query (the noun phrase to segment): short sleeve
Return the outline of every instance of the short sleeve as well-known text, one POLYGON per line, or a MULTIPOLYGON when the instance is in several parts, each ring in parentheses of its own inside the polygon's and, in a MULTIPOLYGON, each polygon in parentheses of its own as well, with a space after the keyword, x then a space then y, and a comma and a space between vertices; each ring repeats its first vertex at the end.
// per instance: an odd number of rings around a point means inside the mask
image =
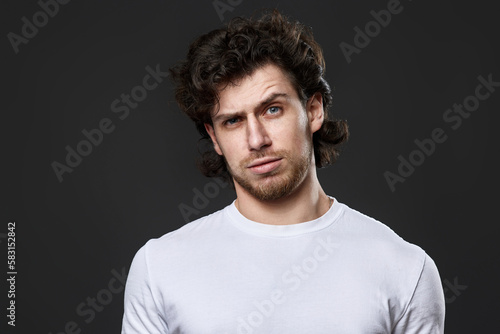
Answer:
POLYGON ((433 260, 426 254, 424 263, 421 274, 416 286, 412 297, 403 315, 393 329, 392 334, 411 334, 415 333, 438 334, 444 333, 445 303, 443 290, 438 270, 433 260))
POLYGON ((122 334, 169 334, 167 325, 159 311, 152 294, 147 262, 146 249, 147 243, 137 252, 132 262, 126 284, 124 296, 124 313, 122 325, 122 334))

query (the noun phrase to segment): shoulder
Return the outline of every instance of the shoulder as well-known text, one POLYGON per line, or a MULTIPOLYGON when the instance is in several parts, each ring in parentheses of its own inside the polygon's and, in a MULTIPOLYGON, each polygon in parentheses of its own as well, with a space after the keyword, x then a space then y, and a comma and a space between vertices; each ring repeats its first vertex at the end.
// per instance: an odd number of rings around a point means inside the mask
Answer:
MULTIPOLYGON (((437 308, 441 309, 442 299, 442 290, 438 270, 432 258, 420 247, 403 239, 385 224, 344 205, 343 215, 339 226, 339 232, 342 236, 344 247, 344 251, 347 255, 346 266, 357 268, 359 276, 366 276, 377 288, 387 292, 387 296, 395 296, 392 302, 398 304, 400 310, 406 310, 411 300, 418 294, 422 305, 434 297, 438 303, 437 308)), ((415 303, 420 302, 416 299, 415 303)))
POLYGON ((214 240, 224 229, 227 224, 224 224, 226 207, 213 213, 190 222, 175 230, 167 233, 158 238, 153 238, 147 241, 143 247, 138 251, 144 253, 144 257, 151 260, 164 258, 167 256, 171 259, 178 255, 190 253, 199 248, 206 243, 214 240))
POLYGON ((420 247, 405 240, 401 237, 387 225, 373 218, 351 208, 344 204, 340 204, 343 206, 343 213, 342 222, 339 226, 346 239, 360 246, 374 250, 387 256, 390 255, 406 257, 417 257, 423 264, 425 253, 420 247))
POLYGON ((342 204, 343 208, 342 218, 338 228, 345 250, 350 254, 349 258, 364 263, 364 269, 368 273, 379 273, 381 280, 391 276, 414 287, 423 270, 425 263, 429 262, 430 258, 422 248, 405 240, 385 224, 373 218, 361 213, 342 204))

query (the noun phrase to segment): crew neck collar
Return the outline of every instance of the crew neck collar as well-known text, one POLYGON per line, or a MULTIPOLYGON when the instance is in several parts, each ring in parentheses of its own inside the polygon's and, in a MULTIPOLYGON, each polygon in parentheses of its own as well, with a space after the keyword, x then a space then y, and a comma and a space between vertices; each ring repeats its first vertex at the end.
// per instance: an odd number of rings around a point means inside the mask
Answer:
POLYGON ((236 228, 248 233, 262 236, 277 237, 289 237, 302 235, 318 231, 327 227, 335 223, 342 210, 342 206, 334 197, 330 197, 334 201, 327 212, 316 219, 300 223, 285 225, 276 225, 260 223, 249 219, 242 215, 236 207, 234 201, 227 207, 226 214, 228 215, 231 222, 236 228))

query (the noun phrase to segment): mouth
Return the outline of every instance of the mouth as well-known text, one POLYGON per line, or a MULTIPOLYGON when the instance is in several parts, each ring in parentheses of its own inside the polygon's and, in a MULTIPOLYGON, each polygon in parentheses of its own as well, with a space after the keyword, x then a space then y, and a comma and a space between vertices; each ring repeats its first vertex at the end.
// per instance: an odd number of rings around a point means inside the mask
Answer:
POLYGON ((278 168, 281 164, 282 158, 261 158, 263 159, 258 159, 253 161, 252 163, 247 166, 254 174, 263 174, 271 172, 278 168))

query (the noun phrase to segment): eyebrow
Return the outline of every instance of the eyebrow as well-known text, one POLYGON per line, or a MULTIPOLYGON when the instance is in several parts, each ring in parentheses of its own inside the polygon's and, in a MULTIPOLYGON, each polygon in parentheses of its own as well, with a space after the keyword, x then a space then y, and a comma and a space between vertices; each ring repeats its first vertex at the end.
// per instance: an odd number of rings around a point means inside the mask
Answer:
MULTIPOLYGON (((254 110, 259 109, 271 103, 275 100, 281 97, 285 98, 287 100, 291 99, 289 95, 285 93, 273 93, 260 102, 254 109, 254 110)), ((221 120, 222 119, 230 119, 245 114, 241 111, 237 112, 233 112, 224 114, 218 114, 214 116, 212 122, 215 123, 221 120)))

